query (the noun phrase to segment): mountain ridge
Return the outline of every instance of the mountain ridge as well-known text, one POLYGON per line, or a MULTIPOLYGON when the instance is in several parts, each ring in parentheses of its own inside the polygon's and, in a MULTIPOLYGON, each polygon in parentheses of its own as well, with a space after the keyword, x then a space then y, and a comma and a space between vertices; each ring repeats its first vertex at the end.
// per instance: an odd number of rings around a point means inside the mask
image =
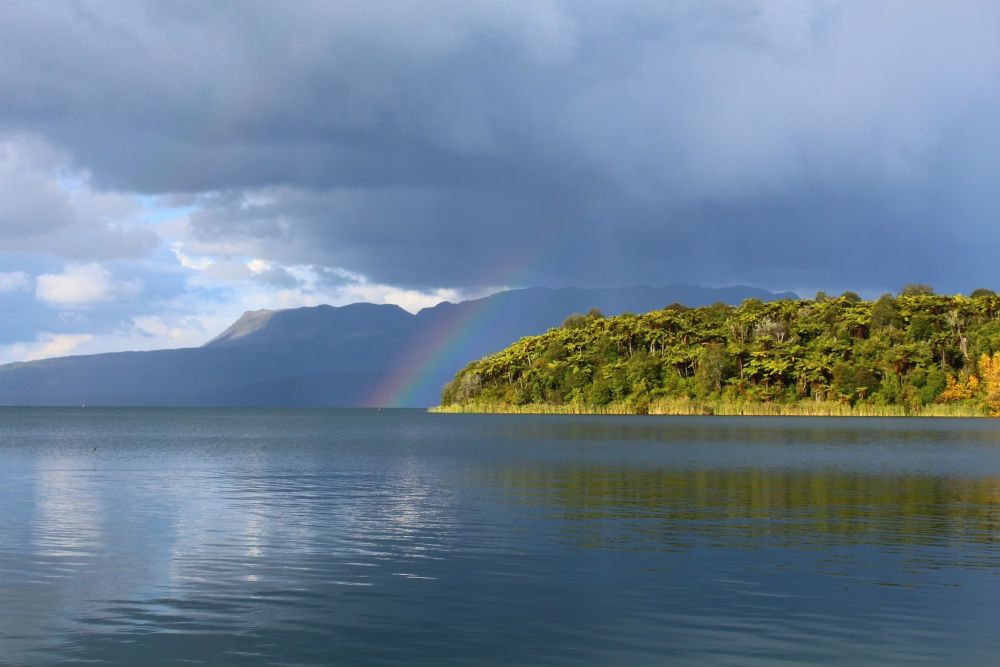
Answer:
POLYGON ((361 303, 338 306, 325 305, 279 310, 247 311, 229 327, 200 347, 69 356, 0 366, 0 405, 107 405, 254 406, 423 407, 437 404, 441 388, 468 362, 506 346, 524 336, 537 334, 560 324, 568 315, 597 308, 609 314, 646 311, 675 301, 694 306, 720 301, 737 302, 747 298, 777 300, 795 296, 747 287, 707 288, 683 285, 589 289, 536 287, 503 291, 477 299, 455 303, 445 301, 412 314, 395 305, 361 303))

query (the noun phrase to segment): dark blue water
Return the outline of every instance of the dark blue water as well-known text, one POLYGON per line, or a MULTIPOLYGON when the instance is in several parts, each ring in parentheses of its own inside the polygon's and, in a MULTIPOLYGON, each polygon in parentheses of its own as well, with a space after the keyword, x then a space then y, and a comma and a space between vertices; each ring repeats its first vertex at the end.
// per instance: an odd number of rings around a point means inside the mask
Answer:
POLYGON ((994 420, 485 416, 433 415, 416 412, 86 409, 0 409, 0 662, 9 666, 74 662, 110 664, 455 665, 1000 665, 1000 423, 994 420))

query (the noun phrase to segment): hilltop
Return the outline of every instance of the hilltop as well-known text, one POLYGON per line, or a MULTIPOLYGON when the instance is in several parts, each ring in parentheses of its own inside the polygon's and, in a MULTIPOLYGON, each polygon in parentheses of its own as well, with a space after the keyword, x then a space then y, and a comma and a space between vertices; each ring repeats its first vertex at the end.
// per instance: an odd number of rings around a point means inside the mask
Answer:
POLYGON ((674 306, 640 315, 624 314, 609 318, 595 312, 570 318, 560 327, 529 337, 466 366, 442 392, 442 409, 463 411, 778 414, 989 414, 1000 410, 1000 297, 987 290, 977 290, 974 296, 940 296, 922 288, 868 302, 850 293, 834 298, 820 296, 815 300, 788 299, 769 302, 749 298, 736 307, 721 303, 697 308, 674 306))

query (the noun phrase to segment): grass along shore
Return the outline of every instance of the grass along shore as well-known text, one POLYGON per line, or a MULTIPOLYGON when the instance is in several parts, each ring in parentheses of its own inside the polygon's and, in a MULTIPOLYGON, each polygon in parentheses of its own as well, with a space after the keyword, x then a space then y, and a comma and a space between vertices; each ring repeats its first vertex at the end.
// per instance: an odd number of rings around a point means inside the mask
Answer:
POLYGON ((915 411, 899 405, 884 405, 850 404, 806 400, 794 403, 705 401, 687 399, 662 399, 643 404, 621 402, 602 405, 533 403, 522 405, 499 403, 479 403, 455 404, 428 408, 432 413, 529 414, 628 415, 702 415, 735 416, 913 417, 989 417, 981 407, 958 404, 932 404, 915 411))

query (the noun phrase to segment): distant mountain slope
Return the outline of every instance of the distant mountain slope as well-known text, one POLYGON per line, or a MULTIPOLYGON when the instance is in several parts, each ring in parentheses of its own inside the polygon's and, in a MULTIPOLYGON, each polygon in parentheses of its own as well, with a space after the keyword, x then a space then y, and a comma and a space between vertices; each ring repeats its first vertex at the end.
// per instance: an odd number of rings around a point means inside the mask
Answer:
POLYGON ((200 348, 76 356, 0 366, 0 405, 192 405, 327 406, 428 406, 437 404, 441 389, 464 364, 506 346, 524 336, 541 333, 561 323, 568 315, 595 307, 610 315, 625 312, 644 312, 676 302, 695 307, 721 301, 734 304, 751 297, 768 300, 796 297, 790 293, 778 294, 744 286, 716 289, 676 285, 657 288, 644 286, 612 289, 536 288, 505 291, 484 298, 455 304, 446 302, 413 315, 394 305, 362 304, 248 312, 224 332, 200 348))

